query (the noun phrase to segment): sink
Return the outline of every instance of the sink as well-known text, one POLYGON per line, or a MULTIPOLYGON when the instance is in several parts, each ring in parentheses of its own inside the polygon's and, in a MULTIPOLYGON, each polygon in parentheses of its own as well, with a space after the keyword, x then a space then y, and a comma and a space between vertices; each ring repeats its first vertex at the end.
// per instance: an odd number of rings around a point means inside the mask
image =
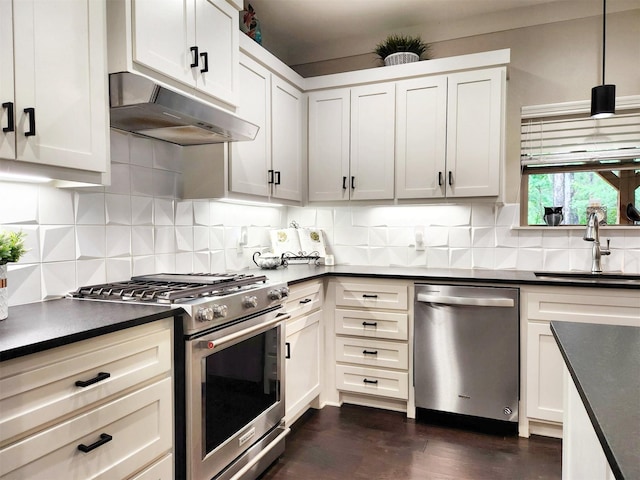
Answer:
POLYGON ((536 277, 556 278, 561 279, 588 280, 628 281, 640 281, 640 274, 628 274, 620 272, 593 273, 589 272, 534 272, 536 277))

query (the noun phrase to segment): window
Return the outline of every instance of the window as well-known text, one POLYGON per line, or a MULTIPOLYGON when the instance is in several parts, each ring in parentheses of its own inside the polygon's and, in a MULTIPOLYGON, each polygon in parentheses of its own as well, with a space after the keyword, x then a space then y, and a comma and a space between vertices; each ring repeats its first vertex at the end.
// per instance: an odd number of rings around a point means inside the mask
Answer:
POLYGON ((618 108, 618 113, 613 117, 598 120, 588 117, 588 113, 575 112, 577 103, 523 108, 521 132, 521 224, 526 225, 544 225, 545 207, 562 207, 563 225, 586 225, 588 208, 598 208, 602 215, 601 223, 630 225, 634 223, 627 215, 627 205, 632 204, 636 209, 640 209, 640 109, 638 105, 640 97, 633 97, 632 102, 622 102, 625 107, 629 104, 636 105, 632 108, 618 108))

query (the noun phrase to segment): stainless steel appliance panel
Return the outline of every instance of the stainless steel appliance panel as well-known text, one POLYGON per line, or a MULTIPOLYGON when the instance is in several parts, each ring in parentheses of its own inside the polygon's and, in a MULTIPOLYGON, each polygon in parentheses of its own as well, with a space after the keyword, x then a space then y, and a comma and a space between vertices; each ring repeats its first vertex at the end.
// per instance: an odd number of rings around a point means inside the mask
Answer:
POLYGON ((415 401, 417 407, 440 411, 514 422, 518 420, 519 380, 519 290, 515 288, 504 288, 416 284, 415 293, 414 368, 415 401))

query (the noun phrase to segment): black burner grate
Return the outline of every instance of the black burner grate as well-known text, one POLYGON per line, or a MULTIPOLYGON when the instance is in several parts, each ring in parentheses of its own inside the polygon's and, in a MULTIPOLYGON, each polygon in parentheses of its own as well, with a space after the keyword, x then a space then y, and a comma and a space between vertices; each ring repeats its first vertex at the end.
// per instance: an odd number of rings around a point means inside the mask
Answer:
POLYGON ((80 287, 77 291, 70 295, 75 298, 156 303, 172 303, 180 301, 184 302, 194 298, 213 296, 223 296, 237 291, 244 287, 266 282, 267 278, 263 275, 235 274, 167 274, 163 274, 140 276, 127 281, 80 287))

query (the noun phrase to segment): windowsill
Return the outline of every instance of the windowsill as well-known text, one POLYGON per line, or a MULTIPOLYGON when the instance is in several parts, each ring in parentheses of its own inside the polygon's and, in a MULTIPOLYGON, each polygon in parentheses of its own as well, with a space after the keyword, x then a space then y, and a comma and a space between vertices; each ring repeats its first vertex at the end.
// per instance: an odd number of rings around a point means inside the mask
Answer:
MULTIPOLYGON (((542 230, 584 230, 586 227, 586 225, 560 225, 556 226, 538 225, 529 225, 525 226, 521 225, 515 225, 511 226, 511 230, 529 230, 533 231, 542 230)), ((636 230, 640 229, 640 225, 607 225, 605 226, 600 226, 599 229, 602 230, 620 231, 629 230, 636 230)))

